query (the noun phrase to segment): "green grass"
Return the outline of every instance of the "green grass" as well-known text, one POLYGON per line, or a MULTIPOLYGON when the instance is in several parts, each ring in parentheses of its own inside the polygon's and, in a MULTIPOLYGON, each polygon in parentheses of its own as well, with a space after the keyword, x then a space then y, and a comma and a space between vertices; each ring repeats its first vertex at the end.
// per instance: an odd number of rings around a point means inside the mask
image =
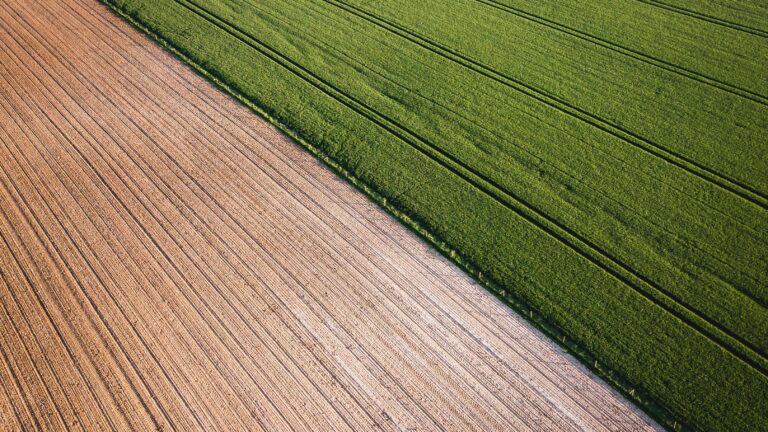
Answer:
POLYGON ((116 0, 107 2, 142 25, 253 106, 319 152, 446 249, 458 251, 457 258, 515 305, 533 310, 551 331, 569 337, 584 357, 597 360, 626 391, 646 396, 663 410, 651 412, 664 422, 704 430, 765 430, 768 407, 768 121, 768 48, 766 13, 757 1, 742 0, 736 13, 727 2, 590 1, 476 0, 305 1, 116 0))

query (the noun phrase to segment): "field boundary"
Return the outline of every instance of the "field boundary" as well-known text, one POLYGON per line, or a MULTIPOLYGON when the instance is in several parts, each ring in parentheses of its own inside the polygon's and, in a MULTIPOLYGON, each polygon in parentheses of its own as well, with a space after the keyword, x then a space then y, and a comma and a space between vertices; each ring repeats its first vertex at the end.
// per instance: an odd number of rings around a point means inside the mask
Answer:
POLYGON ((543 332, 554 342, 576 358, 586 367, 607 382, 624 396, 662 425, 671 430, 680 431, 689 429, 680 418, 659 404, 643 391, 637 388, 614 371, 596 360, 594 356, 567 336, 562 330, 545 319, 526 302, 504 289, 477 269, 473 264, 463 257, 449 244, 425 228, 408 214, 400 209, 373 187, 362 181, 325 152, 305 140, 295 132, 220 78, 211 73, 161 36, 144 25, 140 21, 124 11, 111 0, 99 0, 114 13, 148 36, 195 72, 277 128, 283 133, 318 159, 335 173, 340 176, 433 247, 444 256, 463 270, 495 296, 516 311, 535 327, 543 332))

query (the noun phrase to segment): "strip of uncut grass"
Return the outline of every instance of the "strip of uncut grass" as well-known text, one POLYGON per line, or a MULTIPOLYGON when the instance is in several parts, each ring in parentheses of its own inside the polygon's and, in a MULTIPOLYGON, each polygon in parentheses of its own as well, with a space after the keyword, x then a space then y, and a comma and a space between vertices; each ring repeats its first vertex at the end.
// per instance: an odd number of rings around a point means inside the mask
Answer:
MULTIPOLYGON (((384 196, 395 197, 394 205, 415 217, 420 224, 455 248, 491 278, 509 288, 614 369, 697 427, 722 429, 739 425, 749 428, 759 424, 761 410, 765 410, 766 378, 650 302, 522 218, 523 217, 467 184, 456 175, 356 111, 303 80, 176 3, 129 1, 116 4, 159 34, 200 64, 308 141, 316 145, 384 196), (747 395, 760 397, 748 404, 747 395)), ((328 54, 315 49, 316 62, 322 64, 328 54)), ((702 199, 711 186, 694 186, 702 199)), ((300 49, 287 47, 285 51, 293 54, 300 49)))

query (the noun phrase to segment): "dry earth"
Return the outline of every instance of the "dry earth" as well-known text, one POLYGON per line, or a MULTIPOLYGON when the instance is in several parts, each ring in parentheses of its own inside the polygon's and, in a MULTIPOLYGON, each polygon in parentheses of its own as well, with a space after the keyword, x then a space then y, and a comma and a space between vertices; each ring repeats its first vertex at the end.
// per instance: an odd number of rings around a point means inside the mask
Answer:
POLYGON ((11 0, 0 3, 0 429, 71 430, 374 430, 645 430, 659 427, 453 266, 267 123, 221 93, 94 0, 41 1, 11 0))

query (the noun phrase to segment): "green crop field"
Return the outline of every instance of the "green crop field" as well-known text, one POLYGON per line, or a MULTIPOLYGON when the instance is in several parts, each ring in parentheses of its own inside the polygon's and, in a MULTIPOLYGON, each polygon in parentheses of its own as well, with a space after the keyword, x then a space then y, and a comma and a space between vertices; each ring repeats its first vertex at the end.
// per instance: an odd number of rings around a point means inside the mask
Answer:
POLYGON ((537 321, 668 426, 707 430, 766 430, 768 423, 768 8, 762 0, 420 0, 229 0, 112 0, 111 6, 147 29, 193 64, 317 152, 442 248, 504 298, 537 321))

